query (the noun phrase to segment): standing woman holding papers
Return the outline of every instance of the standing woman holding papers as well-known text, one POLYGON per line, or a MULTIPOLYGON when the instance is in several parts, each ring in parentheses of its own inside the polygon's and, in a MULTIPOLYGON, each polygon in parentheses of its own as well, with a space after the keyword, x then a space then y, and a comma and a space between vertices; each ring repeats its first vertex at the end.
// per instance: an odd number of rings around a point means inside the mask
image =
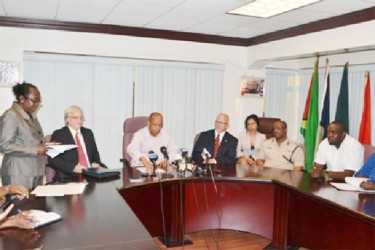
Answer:
POLYGON ((19 184, 24 186, 29 189, 32 189, 38 185, 42 185, 45 168, 44 156, 46 152, 46 148, 43 144, 43 132, 35 113, 41 102, 41 97, 38 88, 32 84, 24 82, 21 84, 17 84, 12 88, 16 99, 11 108, 6 111, 0 118, 0 152, 4 153, 4 157, 2 163, 1 172, 2 185, 19 184))
POLYGON ((65 151, 64 153, 60 154, 53 158, 49 157, 48 162, 51 167, 56 170, 56 175, 54 176, 54 180, 58 180, 80 173, 85 169, 90 168, 98 168, 102 165, 93 133, 90 129, 83 127, 83 124, 85 120, 83 112, 80 107, 74 105, 67 108, 64 113, 64 120, 66 126, 53 132, 50 141, 62 144, 76 144, 77 148, 65 151))

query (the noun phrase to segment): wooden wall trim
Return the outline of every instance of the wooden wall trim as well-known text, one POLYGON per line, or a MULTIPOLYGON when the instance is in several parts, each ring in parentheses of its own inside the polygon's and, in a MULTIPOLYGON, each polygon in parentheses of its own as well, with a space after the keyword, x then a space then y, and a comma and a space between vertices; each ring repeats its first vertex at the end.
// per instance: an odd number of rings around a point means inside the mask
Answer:
POLYGON ((196 42, 217 44, 239 46, 251 46, 268 42, 310 33, 344 26, 374 20, 375 18, 375 7, 368 8, 334 17, 321 20, 298 26, 266 34, 252 38, 239 38, 193 33, 140 28, 114 25, 96 24, 73 22, 67 22, 52 20, 34 19, 26 18, 8 17, 0 16, 0 26, 39 29, 58 30, 79 32, 100 33, 104 34, 121 35, 164 39, 196 42))

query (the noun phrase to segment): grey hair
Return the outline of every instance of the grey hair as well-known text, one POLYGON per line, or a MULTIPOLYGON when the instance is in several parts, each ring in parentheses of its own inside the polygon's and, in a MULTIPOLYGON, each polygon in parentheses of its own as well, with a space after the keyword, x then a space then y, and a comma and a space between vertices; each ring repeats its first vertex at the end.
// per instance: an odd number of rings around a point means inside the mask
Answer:
POLYGON ((72 105, 65 109, 64 114, 64 121, 65 125, 68 125, 67 118, 73 114, 73 113, 77 111, 81 111, 83 113, 82 109, 78 106, 76 105, 72 105))

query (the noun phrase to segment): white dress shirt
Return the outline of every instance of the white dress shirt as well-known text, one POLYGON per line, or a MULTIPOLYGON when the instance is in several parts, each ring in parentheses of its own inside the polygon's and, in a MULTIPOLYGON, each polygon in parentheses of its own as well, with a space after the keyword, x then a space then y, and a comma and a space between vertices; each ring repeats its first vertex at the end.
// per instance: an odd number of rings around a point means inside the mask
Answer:
POLYGON ((158 156, 157 164, 164 161, 164 157, 160 150, 160 148, 164 146, 167 148, 167 152, 169 156, 169 161, 172 162, 177 158, 181 158, 180 154, 180 150, 175 144, 171 136, 166 132, 162 129, 158 135, 156 136, 151 135, 147 126, 146 126, 135 133, 130 144, 128 145, 127 149, 128 155, 132 158, 131 163, 131 167, 140 166, 144 166, 139 160, 141 156, 146 157, 144 158, 149 159, 148 155, 150 151, 154 151, 158 156))

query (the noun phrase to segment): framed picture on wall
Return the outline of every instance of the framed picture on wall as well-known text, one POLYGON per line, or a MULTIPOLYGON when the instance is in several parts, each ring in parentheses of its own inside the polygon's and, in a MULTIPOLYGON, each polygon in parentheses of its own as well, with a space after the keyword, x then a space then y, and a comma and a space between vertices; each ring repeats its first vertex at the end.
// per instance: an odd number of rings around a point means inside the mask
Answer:
POLYGON ((17 83, 19 79, 19 63, 17 62, 12 62, 0 61, 0 85, 3 86, 11 86, 17 83))
POLYGON ((241 79, 241 88, 240 92, 241 96, 257 96, 261 97, 263 96, 264 86, 265 79, 263 78, 256 77, 242 76, 241 79))

